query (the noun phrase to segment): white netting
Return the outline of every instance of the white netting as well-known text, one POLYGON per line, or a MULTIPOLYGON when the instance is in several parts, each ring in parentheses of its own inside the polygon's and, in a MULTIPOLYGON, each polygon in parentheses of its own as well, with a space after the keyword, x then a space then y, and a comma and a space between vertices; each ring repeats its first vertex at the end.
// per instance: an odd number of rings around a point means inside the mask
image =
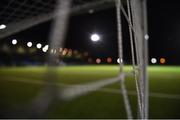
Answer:
MULTIPOLYGON (((123 43, 122 33, 123 31, 121 23, 121 15, 124 15, 129 25, 129 29, 131 45, 132 61, 133 71, 136 84, 137 93, 139 118, 144 119, 148 118, 148 92, 147 65, 147 39, 144 37, 147 36, 146 9, 146 1, 136 0, 129 0, 125 1, 127 7, 127 11, 123 6, 121 0, 82 0, 23 0, 5 0, 1 2, 2 4, 0 10, 0 23, 6 24, 7 28, 0 32, 0 38, 6 37, 8 36, 26 29, 54 18, 54 22, 51 30, 49 43, 51 48, 58 49, 58 47, 63 47, 64 40, 66 33, 66 29, 68 26, 68 21, 70 14, 77 14, 83 12, 87 12, 92 9, 102 9, 112 5, 116 6, 117 17, 118 41, 120 65, 119 68, 120 68, 119 75, 117 78, 108 79, 103 82, 98 82, 90 85, 70 87, 70 88, 64 91, 70 91, 71 94, 63 96, 64 92, 62 90, 60 93, 57 89, 57 85, 55 85, 57 77, 56 69, 52 69, 50 65, 47 75, 46 82, 49 83, 44 86, 44 89, 37 98, 35 98, 33 102, 30 110, 32 115, 37 114, 35 115, 40 116, 44 114, 44 112, 54 100, 54 98, 58 97, 58 99, 64 99, 68 97, 80 96, 88 92, 94 91, 100 88, 117 81, 121 81, 121 90, 128 118, 131 119, 133 118, 128 96, 127 94, 128 92, 124 83, 126 74, 123 69, 124 68, 123 57, 123 43)), ((48 60, 49 64, 53 66, 56 65, 55 61, 58 56, 49 53, 48 60)))
MULTIPOLYGON (((20 21, 27 18, 33 17, 39 15, 50 13, 53 13, 53 11, 55 7, 57 1, 55 0, 4 0, 1 2, 0 15, 0 22, 6 24, 8 23, 20 21)), ((84 7, 84 5, 86 5, 85 8, 88 5, 100 3, 95 1, 97 0, 74 0, 72 3, 72 8, 84 7)), ((103 0, 99 0, 101 1, 103 0)))
MULTIPOLYGON (((34 26, 41 23, 45 22, 54 18, 55 17, 53 13, 54 13, 55 6, 57 1, 55 0, 4 0, 1 2, 0 15, 0 22, 1 24, 5 24, 9 27, 3 31, 0 31, 0 38, 4 38, 5 37, 19 32, 34 26), (14 27, 14 26, 18 26, 19 27, 14 27)), ((90 9, 92 9, 96 11, 97 10, 103 9, 113 5, 112 2, 113 4, 112 0, 73 0, 71 6, 71 14, 78 14, 85 13, 89 12, 90 9)))

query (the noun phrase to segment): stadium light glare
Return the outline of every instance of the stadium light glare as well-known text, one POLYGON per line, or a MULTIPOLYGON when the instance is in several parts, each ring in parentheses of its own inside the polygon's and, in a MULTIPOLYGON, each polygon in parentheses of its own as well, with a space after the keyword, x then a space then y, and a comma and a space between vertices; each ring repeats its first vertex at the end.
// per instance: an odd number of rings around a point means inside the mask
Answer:
POLYGON ((49 49, 49 45, 47 45, 43 46, 47 49, 49 49))
POLYGON ((7 28, 6 27, 6 25, 5 24, 1 24, 0 26, 0 30, 7 28))
POLYGON ((92 34, 91 36, 91 40, 94 42, 96 42, 100 40, 100 36, 97 34, 92 34))
POLYGON ((122 64, 123 60, 118 58, 117 61, 117 63, 120 63, 121 62, 122 64))
POLYGON ((120 63, 119 57, 117 60, 117 63, 120 63))
POLYGON ((67 50, 65 48, 62 53, 63 57, 64 56, 67 54, 67 50))
POLYGON ((110 57, 107 58, 107 63, 111 63, 112 62, 112 58, 110 57))
POLYGON ((101 63, 101 59, 99 58, 97 58, 96 61, 97 64, 100 64, 101 63))
POLYGON ((28 42, 27 45, 28 47, 32 47, 32 42, 28 42))
POLYGON ((147 34, 143 37, 147 40, 149 39, 149 35, 147 34))
POLYGON ((166 63, 166 59, 164 58, 160 58, 160 62, 161 64, 165 64, 166 63))
POLYGON ((48 49, 45 47, 43 47, 42 50, 43 52, 47 52, 48 49))
POLYGON ((17 40, 15 39, 13 39, 12 42, 13 45, 16 45, 17 44, 17 40))
POLYGON ((42 47, 42 44, 39 43, 35 46, 39 49, 42 47))
POLYGON ((157 63, 157 59, 156 58, 152 58, 151 61, 152 65, 153 64, 157 63))
POLYGON ((42 49, 43 52, 47 52, 49 48, 49 45, 45 45, 42 49))

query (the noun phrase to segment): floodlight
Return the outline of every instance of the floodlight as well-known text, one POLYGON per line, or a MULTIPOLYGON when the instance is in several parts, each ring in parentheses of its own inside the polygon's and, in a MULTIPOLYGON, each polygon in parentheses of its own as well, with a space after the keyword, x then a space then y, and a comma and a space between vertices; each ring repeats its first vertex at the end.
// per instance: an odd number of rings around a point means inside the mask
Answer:
POLYGON ((32 42, 28 42, 27 45, 28 47, 32 47, 32 42))
POLYGON ((97 34, 92 34, 91 36, 91 40, 94 42, 96 42, 100 40, 100 36, 97 34))
POLYGON ((42 50, 43 52, 47 52, 48 49, 45 47, 43 47, 42 50))
POLYGON ((49 47, 49 45, 44 45, 46 46, 44 47, 48 49, 49 47))
POLYGON ((117 63, 122 63, 123 61, 123 60, 118 58, 117 61, 117 63))
POLYGON ((1 24, 0 26, 0 30, 3 29, 7 28, 6 27, 6 25, 5 24, 1 24))
POLYGON ((111 63, 112 62, 112 58, 110 57, 108 57, 107 60, 108 63, 111 63))
POLYGON ((165 64, 166 63, 166 59, 164 58, 160 58, 160 62, 161 64, 165 64))
POLYGON ((39 43, 35 46, 39 49, 42 47, 42 44, 39 43))
POLYGON ((144 36, 147 41, 149 39, 149 35, 147 34, 144 36))
POLYGON ((101 59, 99 58, 97 58, 96 61, 97 64, 100 64, 101 63, 101 59))
POLYGON ((152 58, 151 61, 152 65, 153 64, 157 63, 157 59, 156 58, 152 58))
POLYGON ((15 39, 13 39, 12 42, 13 45, 16 45, 17 44, 17 40, 15 39))

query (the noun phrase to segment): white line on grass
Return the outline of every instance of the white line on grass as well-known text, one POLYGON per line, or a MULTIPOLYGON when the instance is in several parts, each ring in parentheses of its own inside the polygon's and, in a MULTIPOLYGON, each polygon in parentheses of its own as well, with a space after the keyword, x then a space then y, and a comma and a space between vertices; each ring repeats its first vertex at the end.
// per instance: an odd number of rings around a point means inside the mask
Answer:
POLYGON ((96 91, 101 89, 99 88, 102 88, 106 86, 114 83, 119 81, 119 78, 116 77, 116 78, 107 79, 101 80, 94 82, 86 84, 78 85, 65 88, 60 95, 61 100, 62 99, 65 99, 66 100, 75 98, 81 96, 90 92, 96 91))
MULTIPOLYGON (((53 84, 61 87, 67 87, 67 88, 63 90, 63 94, 67 94, 66 91, 71 91, 73 87, 74 88, 78 91, 80 90, 83 91, 83 90, 91 92, 96 91, 111 93, 118 94, 122 91, 119 90, 110 88, 103 88, 94 90, 91 88, 86 86, 89 86, 90 83, 90 86, 92 86, 92 84, 97 84, 95 83, 100 81, 102 80, 97 80, 96 82, 83 84, 79 85, 75 84, 71 84, 59 83, 53 84), (71 90, 68 90, 69 89, 71 90)), ((43 81, 39 81, 30 79, 22 78, 19 77, 15 79, 14 77, 6 77, 5 81, 6 80, 8 81, 19 82, 29 84, 39 84, 37 85, 51 84, 43 81)), ((180 99, 180 95, 178 94, 172 94, 162 93, 154 92, 150 92, 150 97, 162 98, 173 99, 180 99)), ((128 91, 128 95, 136 95, 136 91, 128 91)), ((66 98, 68 96, 72 96, 70 95, 65 95, 67 96, 63 98, 66 98)), ((79 97, 79 95, 77 92, 76 95, 77 93, 79 97)), ((86 93, 81 94, 83 95, 86 93)))

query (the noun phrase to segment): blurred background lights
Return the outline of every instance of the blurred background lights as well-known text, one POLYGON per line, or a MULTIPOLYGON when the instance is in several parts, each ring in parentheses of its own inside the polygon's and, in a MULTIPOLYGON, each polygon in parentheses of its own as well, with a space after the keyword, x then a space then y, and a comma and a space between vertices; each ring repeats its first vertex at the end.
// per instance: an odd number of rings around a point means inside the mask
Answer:
POLYGON ((63 57, 64 56, 67 54, 67 50, 65 48, 62 53, 63 57))
POLYGON ((161 64, 165 64, 166 63, 166 59, 164 58, 160 58, 160 62, 161 64))
POLYGON ((72 56, 72 51, 71 48, 68 52, 68 56, 72 56))
POLYGON ((157 59, 156 58, 152 58, 151 61, 152 65, 153 64, 157 63, 157 59))
POLYGON ((49 45, 47 45, 43 46, 47 49, 49 49, 49 45))
POLYGON ((88 62, 90 63, 93 62, 92 58, 88 58, 88 62))
POLYGON ((97 58, 96 61, 97 64, 100 64, 101 63, 101 59, 99 58, 97 58))
POLYGON ((42 49, 43 52, 47 52, 49 48, 49 45, 45 45, 42 49))
POLYGON ((97 34, 92 34, 91 36, 91 40, 94 42, 96 42, 100 40, 100 36, 97 34))
POLYGON ((39 43, 35 46, 39 49, 42 47, 42 44, 39 43))
POLYGON ((32 42, 28 42, 27 45, 28 47, 32 47, 32 42))
POLYGON ((3 29, 7 28, 6 27, 6 25, 5 24, 1 24, 0 26, 0 30, 3 29))
POLYGON ((15 39, 13 39, 12 42, 13 45, 16 45, 17 44, 17 40, 15 39))
POLYGON ((45 52, 47 52, 48 49, 45 47, 43 47, 42 51, 45 52))
POLYGON ((62 52, 63 50, 63 48, 59 48, 59 52, 62 52))
POLYGON ((147 40, 149 39, 149 35, 147 33, 145 36, 146 41, 147 40))
POLYGON ((117 63, 120 63, 119 57, 117 60, 117 63))
POLYGON ((107 60, 108 63, 111 63, 112 62, 112 58, 108 57, 107 60))
POLYGON ((117 61, 117 63, 120 63, 121 62, 122 64, 123 60, 118 58, 117 61))
POLYGON ((90 15, 91 14, 95 12, 93 11, 95 10, 91 9, 88 11, 90 15))

